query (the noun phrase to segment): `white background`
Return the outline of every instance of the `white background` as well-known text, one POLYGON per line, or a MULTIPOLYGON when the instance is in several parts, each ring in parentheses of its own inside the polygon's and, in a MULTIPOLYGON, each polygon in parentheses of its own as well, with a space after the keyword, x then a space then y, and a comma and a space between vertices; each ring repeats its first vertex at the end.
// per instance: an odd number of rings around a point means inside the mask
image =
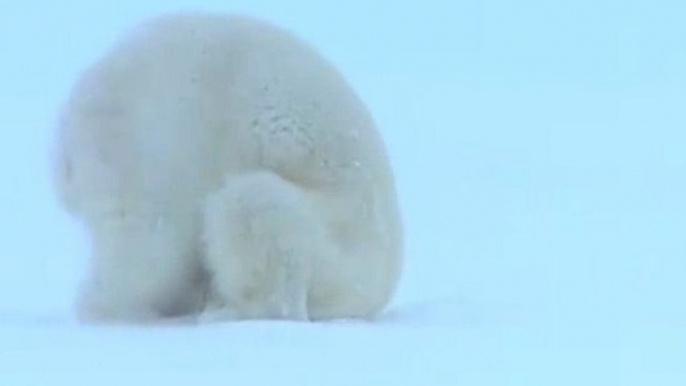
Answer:
POLYGON ((457 384, 558 385, 682 385, 686 380, 683 359, 686 355, 686 43, 686 3, 675 1, 508 0, 426 1, 135 1, 33 1, 0 2, 0 211, 5 219, 0 222, 0 384, 89 384, 108 373, 99 383, 151 383, 186 384, 204 375, 206 384, 381 385, 457 384), (274 21, 309 41, 338 66, 369 106, 387 142, 397 176, 407 235, 407 265, 396 301, 379 322, 368 324, 299 325, 263 323, 156 329, 77 327, 70 317, 71 300, 87 258, 88 246, 77 224, 61 212, 50 189, 49 152, 56 116, 79 72, 102 53, 129 26, 147 16, 183 8, 247 13, 274 21))

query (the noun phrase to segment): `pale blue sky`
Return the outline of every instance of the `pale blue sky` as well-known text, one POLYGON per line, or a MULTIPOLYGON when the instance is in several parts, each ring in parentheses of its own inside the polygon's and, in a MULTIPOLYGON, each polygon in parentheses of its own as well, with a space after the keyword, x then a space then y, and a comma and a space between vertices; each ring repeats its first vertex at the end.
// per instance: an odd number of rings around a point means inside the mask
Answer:
POLYGON ((465 316, 493 323, 539 323, 547 325, 658 324, 686 326, 686 38, 686 2, 641 0, 607 1, 359 1, 324 2, 318 1, 32 1, 0 3, 0 107, 0 153, 4 157, 0 167, 0 206, 6 220, 0 223, 0 308, 66 309, 87 250, 72 223, 58 210, 49 190, 47 155, 52 123, 78 72, 101 53, 128 26, 149 15, 180 8, 246 12, 284 25, 315 45, 340 68, 372 110, 387 141, 396 171, 407 227, 407 268, 398 303, 452 296, 464 299, 465 316))

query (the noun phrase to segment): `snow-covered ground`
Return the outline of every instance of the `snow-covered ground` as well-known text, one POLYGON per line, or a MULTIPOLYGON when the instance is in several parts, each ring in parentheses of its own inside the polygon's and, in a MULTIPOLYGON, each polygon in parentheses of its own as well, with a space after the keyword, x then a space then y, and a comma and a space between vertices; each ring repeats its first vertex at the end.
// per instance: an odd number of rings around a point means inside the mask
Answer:
POLYGON ((558 328, 512 324, 505 320, 486 322, 467 321, 462 318, 460 305, 448 301, 400 308, 374 322, 346 322, 315 324, 272 322, 249 322, 197 326, 175 325, 148 327, 84 327, 52 317, 12 318, 0 322, 0 385, 141 385, 146 384, 185 385, 550 385, 682 385, 684 380, 682 349, 686 343, 686 333, 681 329, 656 326, 579 329, 569 325, 558 328))
POLYGON ((686 52, 684 48, 686 3, 665 1, 524 0, 385 2, 255 1, 188 1, 102 2, 30 0, 0 3, 0 155, 0 214, 0 386, 67 385, 392 385, 575 385, 686 385, 686 52), (251 12, 286 25, 316 45, 341 68, 371 108, 385 136, 397 174, 407 233, 407 262, 397 298, 387 312, 376 321, 311 324, 261 322, 191 325, 85 327, 74 323, 69 306, 87 257, 87 247, 79 228, 58 209, 49 187, 47 152, 55 113, 79 70, 106 48, 123 28, 143 16, 179 6, 251 12))

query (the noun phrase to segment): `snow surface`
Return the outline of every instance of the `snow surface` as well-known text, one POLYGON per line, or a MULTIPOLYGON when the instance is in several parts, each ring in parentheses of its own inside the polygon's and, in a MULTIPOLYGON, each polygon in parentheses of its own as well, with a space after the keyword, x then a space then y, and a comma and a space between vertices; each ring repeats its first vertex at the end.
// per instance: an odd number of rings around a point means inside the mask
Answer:
POLYGON ((119 385, 127 384, 196 385, 553 385, 683 385, 683 357, 680 351, 686 342, 684 330, 666 330, 659 328, 619 328, 579 331, 567 328, 556 330, 509 324, 491 325, 460 320, 458 304, 442 303, 400 309, 374 322, 340 322, 316 324, 277 322, 247 322, 198 326, 172 325, 149 327, 82 327, 68 321, 46 318, 3 320, 0 329, 0 385, 119 385))
POLYGON ((520 0, 391 2, 349 1, 332 3, 319 1, 197 0, 114 2, 28 0, 20 2, 0 2, 0 111, 0 212, 5 220, 0 222, 0 386, 87 385, 364 385, 669 386, 686 385, 686 54, 684 50, 686 2, 671 1, 520 0), (189 325, 85 327, 73 322, 70 305, 89 250, 79 227, 59 210, 50 190, 47 156, 55 114, 79 71, 109 45, 125 26, 142 17, 176 7, 245 11, 278 21, 314 43, 339 66, 371 108, 386 139, 397 174, 407 233, 407 262, 396 302, 377 321, 310 324, 259 322, 189 325))

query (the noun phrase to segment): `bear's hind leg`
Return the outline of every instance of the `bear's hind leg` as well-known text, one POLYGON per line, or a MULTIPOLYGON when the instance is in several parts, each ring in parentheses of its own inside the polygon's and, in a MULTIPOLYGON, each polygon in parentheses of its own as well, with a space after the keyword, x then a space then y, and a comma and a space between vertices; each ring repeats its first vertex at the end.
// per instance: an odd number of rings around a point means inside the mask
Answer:
POLYGON ((327 258, 329 247, 326 237, 325 226, 301 189, 271 172, 259 172, 230 178, 222 189, 210 197, 206 206, 205 225, 206 254, 208 269, 213 276, 212 283, 219 314, 231 319, 267 318, 272 319, 308 320, 307 300, 313 263, 316 259, 327 258))
POLYGON ((93 260, 88 279, 81 289, 77 307, 80 318, 89 321, 126 321, 131 322, 154 321, 162 318, 182 315, 197 311, 201 304, 204 290, 201 280, 200 265, 195 256, 192 224, 186 219, 160 215, 128 214, 121 212, 102 215, 89 221, 89 230, 92 236, 93 260))

